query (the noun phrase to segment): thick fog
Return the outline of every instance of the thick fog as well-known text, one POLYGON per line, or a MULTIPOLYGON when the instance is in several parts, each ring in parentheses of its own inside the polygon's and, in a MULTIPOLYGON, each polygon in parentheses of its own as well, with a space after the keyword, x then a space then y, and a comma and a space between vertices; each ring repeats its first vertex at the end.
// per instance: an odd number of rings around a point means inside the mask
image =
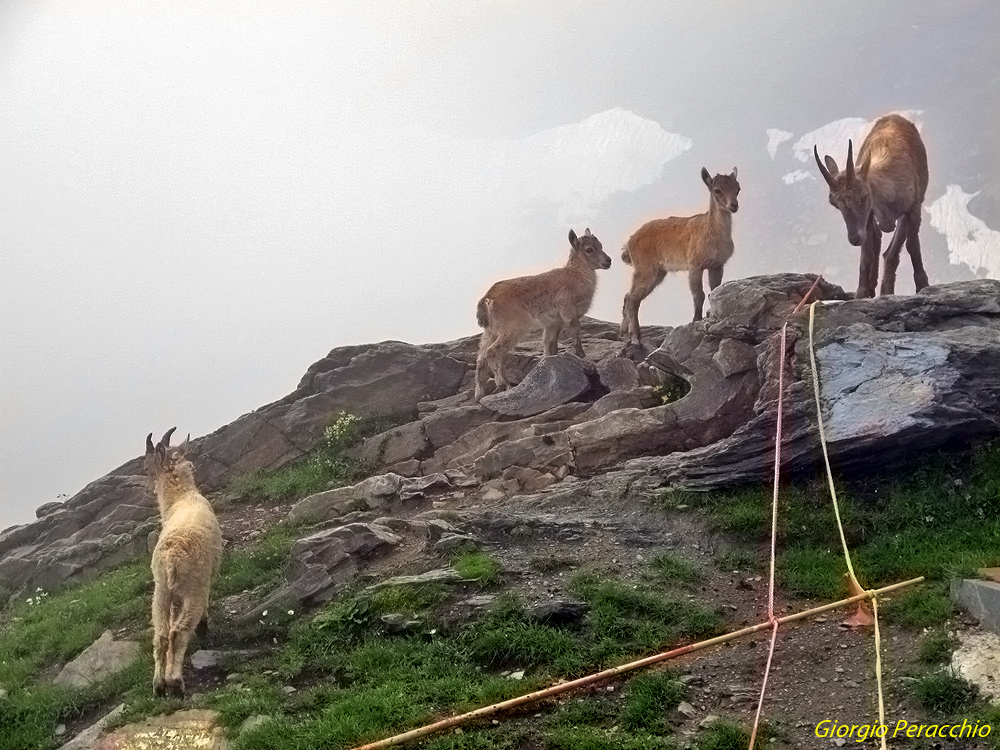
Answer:
MULTIPOLYGON (((494 280, 563 264, 568 252, 567 231, 591 228, 615 262, 602 276, 592 315, 617 322, 630 275, 618 253, 627 236, 649 218, 703 212, 709 195, 698 173, 738 170, 742 190, 727 278, 782 271, 818 272, 853 291, 859 261, 811 157, 813 142, 843 164, 849 136, 858 143, 878 115, 904 111, 918 123, 929 152, 930 178, 921 237, 931 284, 1000 272, 1000 5, 990 0, 943 3, 932 0, 808 2, 314 2, 8 2, 0 13, 0 526, 28 521, 37 505, 70 493, 141 452, 147 431, 203 434, 292 390, 308 365, 336 346, 390 339, 420 343, 476 334, 475 302, 494 280)), ((684 278, 668 278, 639 310, 642 323, 677 325, 691 320, 691 300, 684 278)), ((897 292, 913 293, 912 270, 904 253, 897 292)))

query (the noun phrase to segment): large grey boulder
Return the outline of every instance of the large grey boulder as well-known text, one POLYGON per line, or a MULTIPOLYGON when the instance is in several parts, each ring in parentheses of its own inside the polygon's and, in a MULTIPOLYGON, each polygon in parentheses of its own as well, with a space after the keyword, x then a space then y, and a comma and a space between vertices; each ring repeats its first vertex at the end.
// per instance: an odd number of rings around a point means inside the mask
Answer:
MULTIPOLYGON (((821 298, 829 301, 818 306, 815 328, 815 354, 821 388, 822 415, 832 457, 840 472, 854 472, 881 468, 895 460, 959 441, 1000 435, 1000 281, 983 279, 925 288, 917 295, 841 301, 844 295, 821 290, 821 298)), ((821 457, 807 335, 808 310, 791 315, 806 278, 789 275, 744 280, 718 287, 713 305, 723 315, 706 323, 705 337, 727 331, 756 331, 758 358, 754 375, 759 383, 754 401, 739 408, 746 413, 731 434, 690 451, 630 460, 625 467, 646 471, 663 481, 694 488, 720 486, 759 480, 773 460, 777 372, 777 334, 783 321, 790 320, 782 454, 785 471, 813 470, 821 457)), ((653 363, 680 370, 669 349, 653 363)), ((692 396, 698 396, 699 384, 692 378, 692 396)))
POLYGON ((308 605, 327 601, 356 577, 367 561, 386 554, 402 542, 402 537, 384 526, 374 523, 353 523, 319 531, 298 540, 291 549, 291 561, 287 575, 287 583, 269 596, 266 601, 243 618, 254 621, 270 608, 308 605))
POLYGON ((53 680, 55 684, 73 688, 84 688, 113 675, 130 665, 140 653, 140 643, 133 641, 115 641, 111 631, 105 631, 94 643, 82 652, 73 660, 65 665, 53 680))
POLYGON ((311 495, 301 500, 293 506, 288 516, 288 520, 293 523, 314 523, 339 517, 349 512, 383 506, 397 493, 402 485, 404 478, 394 473, 387 473, 367 478, 354 485, 329 490, 311 495))
POLYGON ((526 417, 538 414, 576 399, 599 383, 597 379, 597 368, 593 363, 569 353, 543 357, 516 386, 505 391, 488 395, 480 400, 481 405, 505 416, 526 417))

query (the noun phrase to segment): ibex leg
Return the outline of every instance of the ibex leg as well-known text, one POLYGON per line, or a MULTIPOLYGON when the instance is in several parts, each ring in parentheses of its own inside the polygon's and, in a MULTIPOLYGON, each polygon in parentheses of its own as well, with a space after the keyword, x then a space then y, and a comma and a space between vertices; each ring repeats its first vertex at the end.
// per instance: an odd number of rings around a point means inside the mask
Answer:
POLYGON ((915 288, 918 292, 929 284, 927 275, 923 266, 918 234, 921 222, 921 210, 919 206, 908 214, 908 230, 906 240, 906 249, 910 256, 914 275, 915 288))
POLYGON ((903 243, 907 234, 909 225, 906 214, 897 217, 894 233, 891 241, 883 256, 883 269, 881 286, 879 291, 880 295, 894 294, 896 275, 903 243))

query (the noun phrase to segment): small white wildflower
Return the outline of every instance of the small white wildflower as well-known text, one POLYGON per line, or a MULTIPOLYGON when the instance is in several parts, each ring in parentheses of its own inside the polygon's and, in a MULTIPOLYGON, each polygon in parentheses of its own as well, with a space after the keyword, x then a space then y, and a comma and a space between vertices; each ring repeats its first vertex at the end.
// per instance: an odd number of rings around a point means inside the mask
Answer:
POLYGON ((268 615, 268 610, 264 610, 262 613, 262 616, 265 617, 268 615))
POLYGON ((294 610, 290 609, 289 611, 288 609, 288 615, 290 616, 294 615, 294 610))

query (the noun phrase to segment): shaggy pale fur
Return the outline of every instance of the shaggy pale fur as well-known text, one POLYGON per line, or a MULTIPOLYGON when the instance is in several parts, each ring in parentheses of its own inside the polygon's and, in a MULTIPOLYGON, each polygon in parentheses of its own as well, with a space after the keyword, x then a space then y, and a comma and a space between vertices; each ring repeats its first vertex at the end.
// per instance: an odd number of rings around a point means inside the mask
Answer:
POLYGON ((904 241, 913 267, 915 287, 918 292, 929 284, 922 260, 918 235, 922 217, 922 206, 929 179, 926 149, 915 125, 903 117, 894 114, 877 119, 858 152, 859 168, 855 169, 853 143, 849 139, 847 163, 843 173, 829 155, 825 156, 825 166, 814 145, 814 158, 829 187, 829 202, 842 213, 850 244, 861 247, 859 283, 855 298, 874 297, 878 278, 878 262, 882 233, 894 231, 893 238, 884 255, 880 295, 893 294, 900 254, 904 241))
POLYGON ((733 254, 732 213, 737 212, 740 187, 735 166, 731 174, 711 177, 706 169, 702 169, 701 176, 710 193, 710 203, 708 212, 688 217, 672 217, 650 221, 642 226, 631 236, 623 247, 622 261, 634 268, 631 288, 624 298, 621 334, 631 344, 640 345, 641 334, 638 317, 639 304, 660 284, 669 272, 687 270, 694 304, 694 321, 702 320, 705 295, 703 288, 703 274, 707 270, 710 291, 722 282, 724 265, 733 254))
POLYGON ((183 695, 185 691, 182 670, 184 657, 194 629, 207 627, 207 614, 211 584, 221 565, 223 541, 220 528, 212 507, 196 488, 192 463, 186 457, 189 437, 178 447, 168 446, 173 427, 154 448, 151 433, 147 438, 144 466, 157 499, 163 526, 151 557, 154 586, 152 610, 154 665, 154 692, 158 695, 170 694, 183 695))
POLYGON ((585 357, 580 336, 580 319, 589 310, 597 285, 596 269, 608 269, 612 260, 603 250, 601 243, 587 228, 583 236, 578 237, 574 231, 569 232, 571 251, 566 265, 543 273, 499 281, 491 287, 477 305, 477 321, 484 330, 477 359, 475 397, 476 402, 487 393, 489 374, 493 373, 496 389, 504 389, 512 384, 504 365, 504 357, 531 330, 543 329, 544 353, 549 356, 557 353, 559 333, 566 326, 572 334, 575 355, 585 357))

